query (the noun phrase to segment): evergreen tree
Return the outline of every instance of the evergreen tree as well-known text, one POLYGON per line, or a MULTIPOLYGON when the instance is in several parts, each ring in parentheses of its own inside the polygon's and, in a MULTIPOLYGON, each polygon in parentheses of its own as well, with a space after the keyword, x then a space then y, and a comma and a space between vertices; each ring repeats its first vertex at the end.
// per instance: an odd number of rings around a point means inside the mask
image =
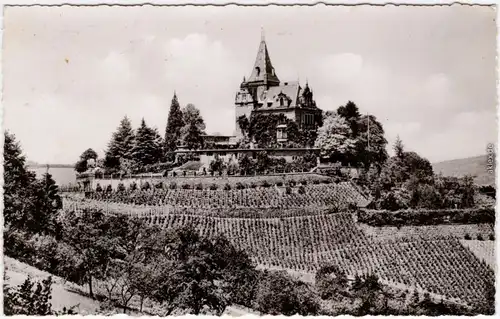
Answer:
POLYGON ((139 167, 156 163, 159 161, 159 156, 158 147, 157 143, 158 141, 155 130, 147 126, 144 119, 142 119, 141 124, 136 133, 134 146, 132 149, 132 157, 135 163, 139 167))
POLYGON ((399 136, 400 135, 398 135, 395 142, 394 146, 394 150, 395 154, 398 158, 402 159, 404 152, 404 146, 399 136))
POLYGON ((105 166, 108 168, 115 168, 115 169, 120 167, 120 160, 130 160, 132 156, 131 152, 134 145, 134 134, 130 120, 125 116, 121 121, 119 126, 113 134, 107 150, 105 156, 105 166))
POLYGON ((358 120, 360 119, 361 115, 360 116, 359 110, 357 106, 354 102, 350 101, 349 100, 345 106, 340 106, 337 111, 337 114, 346 119, 349 124, 351 128, 353 138, 357 138, 359 130, 358 129, 358 120))
MULTIPOLYGON (((180 140, 181 134, 181 130, 184 125, 183 115, 175 92, 172 100, 168 118, 165 135, 165 152, 174 152, 180 140)), ((169 156, 169 160, 172 160, 172 156, 169 156)))

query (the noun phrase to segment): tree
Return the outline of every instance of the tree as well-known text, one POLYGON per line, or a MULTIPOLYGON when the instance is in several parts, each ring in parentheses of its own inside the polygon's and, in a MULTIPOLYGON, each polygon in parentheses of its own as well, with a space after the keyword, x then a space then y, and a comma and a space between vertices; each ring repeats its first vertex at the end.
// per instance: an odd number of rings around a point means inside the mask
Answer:
POLYGON ((105 167, 113 169, 119 169, 120 165, 120 160, 125 159, 132 159, 132 149, 134 145, 134 132, 130 120, 125 116, 121 121, 119 126, 112 136, 111 140, 108 145, 108 148, 105 153, 105 167))
POLYGON ((372 115, 365 115, 360 117, 357 123, 358 136, 357 137, 355 157, 357 162, 363 165, 367 170, 374 163, 379 169, 388 158, 387 149, 386 151, 387 142, 382 124, 372 115), (369 135, 368 132, 368 126, 369 128, 369 135))
POLYGON ((333 114, 325 119, 323 126, 318 129, 318 136, 315 143, 315 147, 321 148, 321 156, 333 160, 345 161, 346 159, 350 158, 355 149, 356 141, 351 138, 352 132, 350 127, 344 118, 336 114, 333 114))
POLYGON ((344 295, 348 287, 348 281, 346 276, 337 266, 331 265, 327 265, 320 268, 316 273, 315 279, 316 285, 322 299, 328 299, 332 298, 334 299, 339 296, 344 295))
POLYGON ((116 217, 117 221, 113 222, 112 217, 105 216, 101 211, 95 210, 85 210, 81 213, 77 214, 71 212, 66 215, 62 222, 64 226, 63 231, 62 240, 75 249, 75 253, 72 257, 71 261, 72 267, 67 270, 79 272, 78 280, 80 284, 87 283, 89 288, 89 294, 93 299, 93 283, 95 279, 105 279, 107 267, 112 260, 123 255, 123 243, 121 243, 122 237, 118 231, 118 227, 110 227, 113 225, 122 224, 126 225, 123 220, 116 217))
POLYGON ((136 133, 134 145, 132 149, 132 158, 137 166, 141 167, 152 164, 160 162, 160 157, 158 141, 158 136, 157 132, 153 129, 147 126, 144 119, 142 119, 141 124, 136 133))
POLYGON ((317 315, 319 310, 319 305, 314 295, 304 283, 293 279, 285 271, 271 271, 262 274, 259 280, 256 295, 256 299, 257 309, 265 314, 290 316, 296 314, 304 316, 311 315, 317 315))
POLYGON ((352 132, 352 138, 356 138, 358 135, 358 119, 359 121, 361 114, 360 116, 359 110, 355 103, 349 100, 345 106, 340 106, 337 110, 337 114, 342 117, 348 122, 352 132))
POLYGON ((81 154, 79 159, 75 165, 75 169, 78 173, 82 173, 86 171, 87 171, 89 162, 89 160, 97 161, 98 156, 96 152, 92 149, 90 148, 86 150, 81 154))
POLYGON ((404 150, 404 146, 399 136, 399 134, 396 138, 396 140, 393 148, 396 156, 401 159, 403 158, 404 150))
MULTIPOLYGON (((28 171, 25 165, 25 158, 22 154, 21 147, 16 141, 14 136, 7 131, 5 132, 4 153, 4 209, 3 213, 6 232, 12 232, 18 229, 22 229, 34 233, 51 233, 54 229, 53 224, 57 211, 61 206, 61 200, 58 194, 57 186, 49 174, 44 176, 41 180, 37 180, 34 173, 28 171)), ((10 244, 9 243, 6 235, 6 245, 10 244)))
MULTIPOLYGON (((166 127, 164 143, 165 143, 165 152, 172 152, 176 149, 181 137, 181 130, 184 125, 183 115, 175 92, 172 100, 166 127)), ((171 157, 169 160, 173 160, 171 157)))

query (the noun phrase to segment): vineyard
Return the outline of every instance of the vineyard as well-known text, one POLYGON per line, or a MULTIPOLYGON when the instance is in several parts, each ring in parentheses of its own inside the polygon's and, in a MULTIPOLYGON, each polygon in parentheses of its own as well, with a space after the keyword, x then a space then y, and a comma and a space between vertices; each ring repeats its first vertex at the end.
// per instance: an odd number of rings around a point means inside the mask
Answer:
POLYGON ((459 224, 449 225, 436 225, 410 226, 392 227, 394 226, 377 227, 369 226, 364 224, 360 224, 359 227, 374 240, 389 240, 422 239, 445 239, 449 238, 464 239, 478 239, 489 240, 493 238, 495 233, 493 224, 481 223, 483 224, 471 224, 463 225, 459 224))
POLYGON ((292 187, 275 186, 234 189, 200 189, 186 188, 139 190, 123 192, 93 192, 87 198, 103 202, 122 203, 127 204, 153 206, 169 206, 194 209, 239 208, 243 207, 260 208, 279 208, 283 209, 313 207, 325 207, 334 206, 347 207, 350 203, 363 208, 369 203, 368 199, 363 195, 350 183, 341 183, 337 184, 321 184, 303 185, 292 187))
POLYGON ((489 241, 467 240, 461 240, 460 242, 472 252, 476 257, 485 262, 490 266, 493 271, 497 267, 495 266, 496 262, 495 249, 495 241, 489 241))
MULTIPOLYGON (((484 301, 494 280, 494 254, 489 244, 494 238, 494 228, 492 223, 422 225, 418 211, 408 211, 392 213, 384 212, 379 216, 373 211, 354 212, 346 208, 367 205, 369 201, 352 183, 305 183, 292 185, 269 185, 256 187, 200 188, 193 187, 165 188, 153 188, 146 190, 95 192, 85 198, 67 197, 64 201, 65 210, 80 211, 85 208, 99 208, 108 213, 126 215, 143 219, 148 224, 168 228, 190 225, 206 236, 223 234, 234 244, 247 252, 260 267, 289 269, 298 272, 314 273, 322 265, 328 263, 337 265, 350 276, 375 273, 385 282, 400 286, 427 292, 458 303, 477 304, 484 301), (478 242, 464 239, 491 240, 478 242), (391 226, 402 221, 403 225, 391 226)), ((492 219, 490 211, 457 211, 458 217, 454 217, 454 211, 424 211, 423 216, 433 214, 435 221, 460 220, 470 216, 480 221, 492 219)))

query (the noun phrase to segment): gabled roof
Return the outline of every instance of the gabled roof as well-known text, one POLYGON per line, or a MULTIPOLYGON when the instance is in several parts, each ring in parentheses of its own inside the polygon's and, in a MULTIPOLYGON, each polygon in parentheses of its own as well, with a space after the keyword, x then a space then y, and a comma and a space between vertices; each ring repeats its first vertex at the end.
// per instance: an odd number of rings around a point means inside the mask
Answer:
POLYGON ((264 37, 262 37, 259 47, 257 55, 251 75, 246 82, 266 81, 279 83, 279 80, 275 72, 270 59, 266 43, 264 37))

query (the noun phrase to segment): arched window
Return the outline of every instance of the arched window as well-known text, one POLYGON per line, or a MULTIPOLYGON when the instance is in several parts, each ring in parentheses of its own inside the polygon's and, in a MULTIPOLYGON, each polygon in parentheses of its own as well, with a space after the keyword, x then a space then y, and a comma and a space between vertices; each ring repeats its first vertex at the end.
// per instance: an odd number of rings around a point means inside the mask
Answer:
POLYGON ((283 97, 280 97, 280 106, 284 106, 284 102, 283 97))
POLYGON ((260 74, 260 67, 256 67, 257 75, 258 77, 260 74))

